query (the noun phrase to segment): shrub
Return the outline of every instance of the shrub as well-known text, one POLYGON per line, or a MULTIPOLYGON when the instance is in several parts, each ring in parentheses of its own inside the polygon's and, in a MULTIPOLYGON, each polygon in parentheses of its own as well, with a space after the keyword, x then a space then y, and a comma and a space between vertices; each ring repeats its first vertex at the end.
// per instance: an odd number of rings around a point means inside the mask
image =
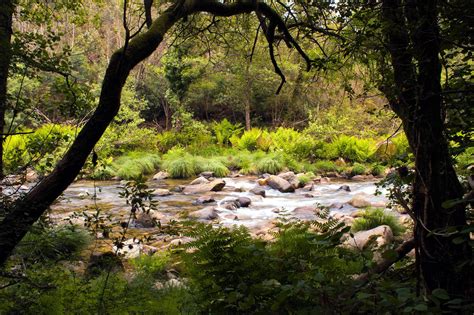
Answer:
POLYGON ((384 166, 379 164, 375 164, 372 168, 370 172, 372 175, 376 176, 383 175, 385 171, 385 167, 384 166))
POLYGON ((310 182, 311 182, 315 175, 311 172, 300 175, 300 176, 297 177, 299 182, 301 185, 305 185, 310 182))
POLYGON ((272 156, 269 156, 264 158, 257 162, 256 168, 259 173, 263 173, 276 174, 280 172, 284 168, 281 164, 276 158, 272 156))
POLYGON ((351 161, 356 162, 365 162, 369 160, 376 151, 376 141, 372 139, 359 139, 355 137, 351 136, 340 136, 333 141, 331 145, 334 146, 337 151, 338 156, 351 161))
MULTIPOLYGON (((468 175, 469 171, 468 172, 468 167, 474 165, 474 147, 468 147, 463 153, 459 154, 456 158, 456 167, 461 174, 465 174, 468 175)), ((472 174, 472 169, 471 172, 472 174)))
POLYGON ((272 139, 273 147, 293 156, 298 159, 306 159, 311 157, 316 147, 316 141, 314 141, 312 137, 301 133, 293 129, 280 127, 276 131, 271 133, 270 135, 272 139))
POLYGON ((364 165, 357 163, 356 163, 352 166, 351 171, 351 176, 362 175, 366 173, 366 167, 364 165))
POLYGON ((131 264, 138 272, 155 277, 159 276, 160 274, 164 272, 170 261, 171 257, 170 253, 165 251, 165 252, 156 253, 152 255, 141 255, 130 261, 131 264))
POLYGON ((402 234, 405 230, 405 228, 399 221, 395 216, 387 212, 382 209, 376 208, 374 209, 369 209, 365 210, 362 216, 356 219, 352 225, 352 231, 354 232, 372 229, 381 225, 387 225, 391 228, 394 235, 398 235, 402 234))
POLYGON ((233 136, 237 136, 241 134, 243 130, 243 128, 241 124, 240 123, 234 124, 231 123, 225 118, 218 123, 216 122, 213 124, 212 129, 215 136, 218 144, 226 146, 230 144, 230 140, 233 136))
POLYGON ((252 128, 252 129, 245 131, 240 138, 235 137, 231 137, 230 141, 231 141, 233 146, 250 151, 254 151, 258 149, 261 149, 267 152, 270 147, 270 143, 271 139, 268 132, 264 130, 257 128, 252 128))

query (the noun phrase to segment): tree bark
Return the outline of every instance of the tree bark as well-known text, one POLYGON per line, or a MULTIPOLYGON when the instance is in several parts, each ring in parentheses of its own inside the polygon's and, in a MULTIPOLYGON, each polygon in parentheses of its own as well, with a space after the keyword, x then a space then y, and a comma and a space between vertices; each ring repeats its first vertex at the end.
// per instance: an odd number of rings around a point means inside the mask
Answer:
POLYGON ((51 173, 25 196, 14 203, 11 209, 7 209, 5 218, 0 222, 0 266, 4 264, 14 249, 31 227, 46 210, 74 180, 98 141, 119 110, 122 89, 131 70, 139 63, 149 56, 158 47, 167 31, 181 18, 199 12, 206 12, 218 16, 231 16, 255 11, 272 20, 282 29, 286 27, 282 18, 268 5, 263 1, 245 1, 228 4, 213 0, 186 0, 177 1, 158 17, 147 31, 135 37, 127 44, 112 55, 104 77, 98 107, 90 119, 85 125, 67 152, 51 173))
POLYGON ((442 206, 445 201, 456 199, 462 199, 463 191, 451 162, 444 126, 440 79, 441 67, 438 55, 440 51, 437 18, 437 0, 408 0, 403 3, 399 0, 383 0, 383 18, 387 24, 385 29, 394 72, 395 91, 388 94, 392 108, 402 120, 404 130, 415 156, 415 180, 413 186, 413 211, 415 215, 415 226, 414 235, 418 250, 417 256, 424 285, 428 295, 436 288, 444 289, 453 296, 463 296, 468 292, 470 281, 469 264, 461 265, 472 258, 467 242, 469 236, 465 234, 466 242, 459 244, 453 244, 453 238, 461 235, 449 235, 448 227, 457 228, 466 225, 465 205, 460 205, 447 209, 442 206))
POLYGON ((13 2, 5 0, 0 3, 0 179, 4 177, 3 166, 3 143, 6 137, 4 135, 5 115, 7 103, 7 81, 9 68, 11 57, 11 47, 12 25, 12 18, 14 7, 13 2))

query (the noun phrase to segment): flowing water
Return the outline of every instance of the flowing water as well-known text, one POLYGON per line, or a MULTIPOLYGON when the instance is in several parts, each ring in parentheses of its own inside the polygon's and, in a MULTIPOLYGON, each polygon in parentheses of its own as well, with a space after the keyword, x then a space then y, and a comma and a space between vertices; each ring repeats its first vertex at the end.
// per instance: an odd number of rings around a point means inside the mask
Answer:
MULTIPOLYGON (((323 184, 315 184, 313 190, 309 192, 299 189, 294 193, 282 193, 276 190, 266 187, 266 198, 255 195, 248 191, 256 186, 257 177, 245 177, 225 178, 226 186, 221 192, 211 192, 216 202, 204 205, 196 205, 195 201, 200 195, 186 195, 182 193, 174 193, 168 196, 154 198, 158 203, 158 211, 170 219, 179 218, 182 213, 201 209, 210 206, 214 206, 218 212, 219 222, 224 225, 243 225, 255 230, 261 228, 281 215, 292 217, 295 208, 319 204, 330 207, 332 213, 349 214, 356 209, 346 203, 356 195, 361 195, 373 204, 378 204, 382 205, 387 201, 384 195, 375 196, 376 186, 374 181, 357 182, 353 181, 340 181, 323 184), (239 197, 247 197, 251 199, 251 205, 247 208, 240 208, 233 210, 229 210, 223 207, 226 202, 234 200, 239 197), (341 185, 348 185, 351 191, 338 190, 341 185)), ((119 220, 128 214, 128 207, 124 199, 119 197, 122 182, 116 181, 78 181, 70 186, 53 206, 52 216, 57 219, 66 218, 76 211, 93 210, 96 206, 102 209, 113 218, 119 220)), ((189 184, 190 180, 164 180, 146 182, 151 189, 161 188, 172 189, 177 186, 189 184)))

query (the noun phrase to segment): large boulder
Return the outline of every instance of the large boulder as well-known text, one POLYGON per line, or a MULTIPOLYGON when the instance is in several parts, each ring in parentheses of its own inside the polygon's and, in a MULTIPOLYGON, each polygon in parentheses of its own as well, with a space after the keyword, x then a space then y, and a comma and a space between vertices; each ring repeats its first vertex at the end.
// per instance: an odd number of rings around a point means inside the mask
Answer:
POLYGON ((362 194, 357 194, 359 195, 355 195, 348 203, 352 206, 356 208, 364 208, 369 207, 372 205, 371 202, 366 199, 367 198, 366 196, 362 194))
POLYGON ((281 177, 273 175, 271 175, 267 180, 267 184, 272 188, 284 193, 294 192, 296 190, 295 189, 291 183, 281 177))
POLYGON ((189 217, 196 218, 194 219, 201 220, 213 220, 218 218, 218 214, 217 210, 213 207, 206 207, 206 208, 189 213, 189 217))
POLYGON ((299 178, 298 180, 298 175, 300 175, 301 177, 302 174, 295 175, 295 173, 290 171, 290 172, 279 173, 278 177, 282 178, 290 183, 295 189, 300 188, 300 184, 301 185, 299 178))
POLYGON ((343 185, 339 187, 338 190, 341 191, 341 190, 344 191, 350 192, 351 190, 349 186, 347 185, 343 185))
POLYGON ((191 185, 196 185, 209 183, 209 180, 205 177, 201 176, 193 180, 190 184, 191 185))
POLYGON ((375 238, 375 240, 377 247, 383 246, 389 244, 393 241, 393 233, 390 227, 386 225, 382 225, 375 228, 365 231, 355 232, 353 237, 348 238, 344 243, 350 247, 359 249, 363 249, 372 238, 375 238))
POLYGON ((205 193, 211 191, 220 191, 224 188, 225 184, 226 184, 224 180, 220 179, 215 179, 213 181, 201 184, 191 185, 185 187, 183 191, 184 194, 190 194, 205 193))

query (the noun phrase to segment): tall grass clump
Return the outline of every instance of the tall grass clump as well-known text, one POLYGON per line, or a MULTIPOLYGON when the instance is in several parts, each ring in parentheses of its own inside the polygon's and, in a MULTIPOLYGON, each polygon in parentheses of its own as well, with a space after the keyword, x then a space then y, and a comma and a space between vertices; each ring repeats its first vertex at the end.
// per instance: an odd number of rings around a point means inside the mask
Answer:
POLYGON ((116 175, 121 178, 126 180, 133 179, 137 179, 144 175, 148 175, 151 174, 159 168, 161 161, 160 157, 155 154, 139 152, 132 152, 127 154, 116 159, 113 164, 113 167, 116 171, 116 175))
POLYGON ((216 121, 212 126, 212 130, 215 137, 218 145, 225 146, 230 145, 230 139, 234 136, 239 136, 242 132, 244 128, 240 123, 234 124, 230 122, 225 118, 218 123, 216 121))
POLYGON ((263 158, 257 162, 256 167, 256 168, 259 173, 263 173, 276 174, 282 171, 283 169, 283 165, 273 156, 270 156, 263 158))
POLYGON ((227 167, 221 160, 217 158, 213 158, 195 157, 194 160, 196 173, 200 173, 206 171, 213 172, 215 177, 224 177, 230 174, 230 170, 227 167))
POLYGON ((362 216, 356 219, 352 225, 352 230, 353 232, 369 230, 377 227, 383 225, 389 225, 392 231, 395 236, 399 235, 405 232, 405 228, 399 221, 395 216, 379 208, 374 209, 369 209, 365 210, 362 216))

